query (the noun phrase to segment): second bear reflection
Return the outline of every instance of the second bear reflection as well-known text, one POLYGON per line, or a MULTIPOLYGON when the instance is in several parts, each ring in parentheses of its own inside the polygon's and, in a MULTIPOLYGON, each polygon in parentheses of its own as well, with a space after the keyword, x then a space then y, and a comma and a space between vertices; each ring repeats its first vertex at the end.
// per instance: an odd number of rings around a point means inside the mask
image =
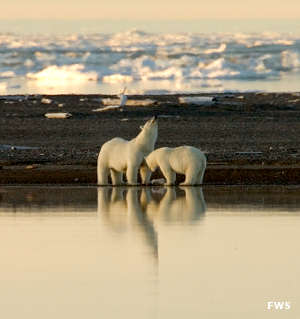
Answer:
POLYGON ((162 188, 148 188, 132 187, 128 188, 124 187, 98 187, 98 213, 106 217, 108 221, 114 224, 114 228, 127 224, 128 218, 138 221, 140 223, 144 223, 156 218, 161 219, 167 222, 192 222, 198 220, 204 213, 206 209, 202 188, 198 187, 183 187, 179 188, 171 187, 164 189, 164 195, 155 191, 162 188))

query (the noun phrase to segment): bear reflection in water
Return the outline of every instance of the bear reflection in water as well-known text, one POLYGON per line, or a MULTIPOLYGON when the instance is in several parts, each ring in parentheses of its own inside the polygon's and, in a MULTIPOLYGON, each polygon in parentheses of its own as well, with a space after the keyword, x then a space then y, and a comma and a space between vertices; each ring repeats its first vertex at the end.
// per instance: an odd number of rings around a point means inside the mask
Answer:
POLYGON ((157 233, 155 227, 156 222, 162 221, 168 223, 194 223, 203 217, 206 209, 205 201, 201 187, 166 187, 168 188, 155 187, 151 188, 147 187, 142 188, 140 187, 98 187, 98 211, 99 217, 105 219, 105 224, 109 225, 114 230, 120 233, 128 231, 129 229, 138 231, 145 239, 156 257, 158 253, 157 233))

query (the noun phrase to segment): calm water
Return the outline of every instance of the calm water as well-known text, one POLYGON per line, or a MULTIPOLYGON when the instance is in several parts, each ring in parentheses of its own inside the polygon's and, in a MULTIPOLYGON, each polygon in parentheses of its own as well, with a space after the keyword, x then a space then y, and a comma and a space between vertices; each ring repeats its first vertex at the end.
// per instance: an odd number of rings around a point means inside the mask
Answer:
POLYGON ((200 188, 192 187, 179 189, 171 188, 82 188, 0 188, 0 250, 1 254, 0 271, 0 318, 147 318, 298 318, 300 314, 300 285, 298 244, 300 240, 300 187, 284 188, 273 187, 269 188, 210 187, 200 188), (267 301, 286 301, 290 304, 291 310, 267 310, 267 301))

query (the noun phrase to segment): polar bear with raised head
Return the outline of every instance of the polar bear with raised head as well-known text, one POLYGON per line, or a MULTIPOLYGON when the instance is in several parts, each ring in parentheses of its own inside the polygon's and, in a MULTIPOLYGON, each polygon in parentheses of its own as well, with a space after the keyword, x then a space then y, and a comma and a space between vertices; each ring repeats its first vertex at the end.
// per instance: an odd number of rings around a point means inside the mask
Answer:
POLYGON ((153 151, 158 135, 158 130, 157 117, 155 116, 146 122, 144 126, 141 127, 141 132, 134 138, 128 141, 122 138, 117 137, 103 144, 99 153, 97 164, 97 179, 98 185, 107 185, 109 173, 111 174, 112 184, 115 185, 119 185, 123 184, 123 173, 126 173, 127 183, 130 185, 137 185, 137 177, 140 166, 146 156, 153 151))
POLYGON ((185 175, 185 181, 179 185, 195 185, 202 184, 206 166, 206 157, 203 152, 196 148, 191 146, 179 146, 181 147, 171 148, 165 147, 157 149, 152 152, 146 157, 142 164, 141 169, 142 182, 145 184, 149 184, 152 171, 153 173, 159 167, 166 180, 165 185, 174 185, 176 180, 176 173, 183 174, 185 175))

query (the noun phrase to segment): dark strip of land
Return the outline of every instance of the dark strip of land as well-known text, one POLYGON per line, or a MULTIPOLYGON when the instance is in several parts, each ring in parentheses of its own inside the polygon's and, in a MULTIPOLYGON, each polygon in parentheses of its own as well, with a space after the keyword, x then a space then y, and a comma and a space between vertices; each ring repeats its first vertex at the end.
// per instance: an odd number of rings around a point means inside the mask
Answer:
MULTIPOLYGON (((260 167, 256 166, 248 167, 215 167, 209 166, 206 171, 204 179, 204 185, 280 185, 284 184, 289 185, 295 185, 299 184, 300 178, 300 167, 260 167)), ((82 184, 96 185, 97 181, 96 176, 96 167, 78 166, 53 166, 43 165, 38 168, 14 167, 5 168, 0 171, 0 178, 1 184, 9 185, 16 184, 55 184, 64 185, 71 184, 84 185, 82 184)), ((154 179, 162 178, 160 171, 152 175, 154 179)), ((184 180, 184 176, 179 175, 176 182, 179 183, 184 180)))
MULTIPOLYGON (((300 184, 300 149, 299 145, 300 127, 300 93, 237 93, 233 94, 215 93, 207 94, 188 95, 189 97, 206 96, 212 97, 212 103, 205 102, 201 105, 190 103, 182 103, 180 99, 183 95, 140 96, 128 96, 128 101, 135 101, 124 108, 99 112, 93 110, 103 107, 102 98, 117 98, 113 96, 95 95, 0 96, 0 184, 96 184, 96 165, 98 153, 102 144, 115 136, 131 139, 138 134, 140 125, 153 115, 159 115, 159 135, 156 147, 168 146, 191 145, 199 148, 207 154, 208 166, 204 180, 204 184, 300 184), (44 116, 50 112, 66 112, 72 115, 69 119, 49 119, 44 116), (151 103, 143 103, 151 98, 151 103)), ((153 178, 160 178, 161 174, 157 173, 153 178)), ((182 176, 178 176, 178 182, 182 181, 182 176)))

